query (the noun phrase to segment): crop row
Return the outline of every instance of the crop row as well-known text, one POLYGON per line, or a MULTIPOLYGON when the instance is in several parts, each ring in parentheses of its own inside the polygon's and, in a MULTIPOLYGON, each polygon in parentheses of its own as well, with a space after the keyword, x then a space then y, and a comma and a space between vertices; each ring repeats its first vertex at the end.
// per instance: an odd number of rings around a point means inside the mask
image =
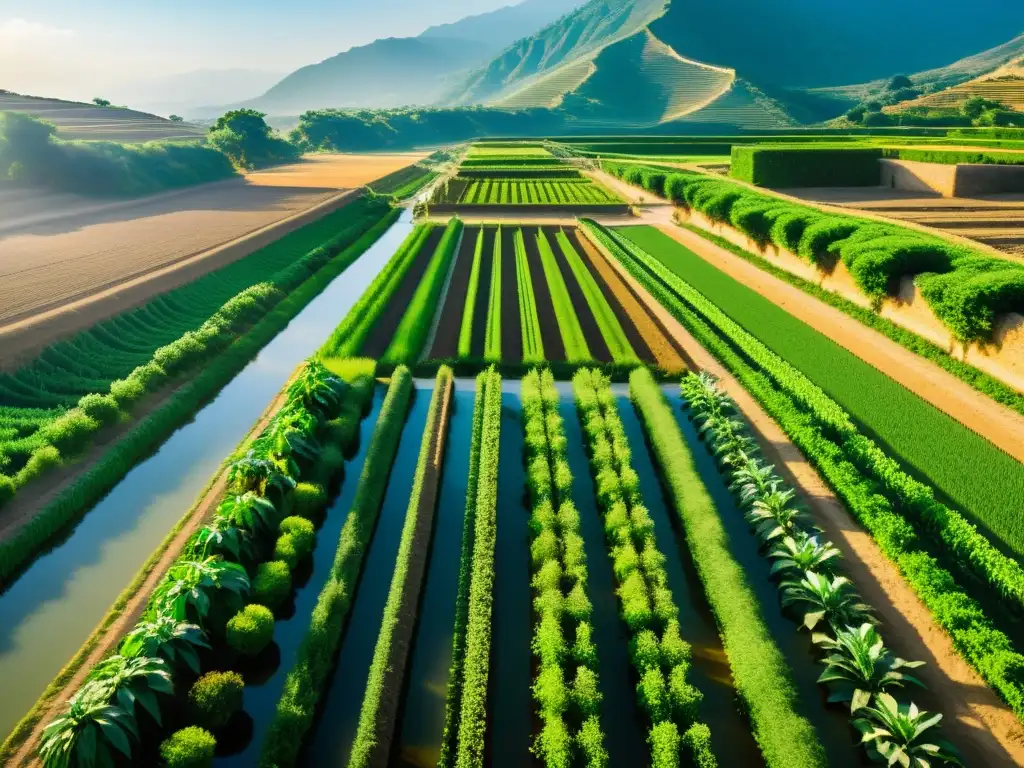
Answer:
POLYGON ((591 182, 587 179, 569 180, 562 179, 550 181, 494 179, 472 180, 458 202, 464 205, 587 205, 620 204, 621 200, 611 192, 591 182))
POLYGON ((1024 659, 978 601, 967 593, 975 590, 978 579, 991 586, 985 591, 986 600, 1001 599, 1016 611, 1019 565, 994 549, 971 525, 937 502, 929 491, 899 471, 884 472, 889 461, 868 438, 858 434, 836 436, 833 426, 849 419, 843 410, 798 373, 676 276, 660 270, 656 261, 634 247, 628 253, 623 245, 603 232, 595 230, 595 237, 603 241, 628 270, 711 352, 743 383, 811 460, 861 524, 865 526, 945 630, 964 657, 1019 715, 1024 719, 1024 689, 1010 670, 1024 666, 1024 659), (884 495, 878 492, 880 480, 893 484, 884 495), (868 474, 874 461, 879 480, 868 474), (905 491, 903 496, 893 490, 898 483, 905 491), (962 575, 959 584, 949 570, 962 575))
POLYGON ((940 717, 916 708, 916 704, 898 703, 895 695, 905 684, 922 685, 909 671, 925 663, 904 661, 887 650, 868 606, 860 603, 852 582, 837 572, 840 554, 831 541, 824 540, 797 502, 795 493, 763 458, 738 409, 710 375, 689 374, 680 385, 690 413, 743 509, 766 557, 773 562, 772 575, 781 575, 780 589, 782 604, 790 609, 802 627, 812 631, 812 640, 826 655, 820 661, 825 668, 819 680, 829 689, 829 701, 848 705, 854 729, 871 737, 863 742, 873 762, 899 754, 910 760, 923 759, 959 764, 958 754, 950 745, 932 741, 940 717))
POLYGON ((352 768, 361 768, 387 763, 393 737, 404 674, 415 625, 437 497, 440 465, 453 385, 453 372, 443 365, 438 372, 422 438, 419 456, 389 592, 369 673, 357 730, 348 764, 352 768))
POLYGON ((730 551, 727 535, 715 505, 694 464, 693 457, 655 380, 646 370, 638 369, 630 376, 630 395, 643 424, 661 471, 665 486, 683 525, 685 539, 720 630, 738 693, 751 717, 755 735, 769 767, 823 766, 827 764, 824 751, 812 726, 799 712, 797 697, 787 664, 766 625, 760 607, 743 570, 730 551))
POLYGON ((532 647, 538 663, 533 692, 543 726, 533 749, 548 767, 559 768, 580 765, 602 768, 609 762, 598 712, 602 696, 598 683, 599 663, 593 638, 592 605, 587 592, 587 564, 580 529, 580 515, 572 501, 573 478, 568 462, 564 425, 558 410, 559 396, 550 371, 532 371, 522 381, 523 428, 526 451, 527 481, 531 502, 531 555, 535 620, 532 647))
POLYGON ((1024 266, 902 226, 833 213, 769 196, 725 180, 690 174, 673 174, 639 167, 608 164, 609 171, 689 209, 693 209, 716 221, 730 224, 760 244, 771 244, 797 255, 826 272, 839 259, 845 264, 862 292, 878 305, 902 277, 913 277, 927 304, 955 337, 965 342, 990 340, 997 315, 1024 309, 1024 266))
POLYGON ((316 712, 317 705, 328 683, 358 582, 364 556, 369 546, 381 508, 413 393, 412 377, 406 368, 400 366, 393 374, 377 422, 350 510, 342 529, 330 575, 319 596, 306 634, 293 667, 288 672, 281 697, 261 748, 260 765, 266 768, 282 768, 295 764, 316 712))
POLYGON ((473 322, 480 290, 480 275, 485 239, 483 228, 480 228, 475 242, 473 259, 461 321, 458 348, 459 358, 467 358, 471 356, 473 322))
POLYGON ((535 291, 523 234, 521 229, 515 233, 515 252, 520 322, 523 344, 523 359, 527 362, 542 362, 545 357, 535 291))
POLYGON ((431 330, 433 316, 450 270, 452 259, 459 249, 463 230, 463 222, 457 218, 451 218, 438 246, 430 261, 425 274, 421 279, 382 360, 389 363, 413 363, 417 360, 431 330))
POLYGON ((487 701, 493 620, 492 616, 497 525, 498 465, 500 446, 501 408, 501 377, 492 369, 478 378, 478 386, 483 389, 481 425, 472 554, 465 634, 465 648, 461 662, 461 678, 458 682, 458 725, 454 764, 459 768, 483 768, 487 726, 487 701))
POLYGON ((536 239, 544 274, 550 291, 555 315, 557 319, 565 350, 566 358, 569 362, 582 362, 592 358, 589 348, 569 293, 556 259, 544 231, 538 231, 536 239))
POLYGON ((489 302, 486 322, 484 356, 487 361, 500 361, 502 352, 502 271, 501 267, 502 259, 502 234, 500 226, 495 234, 491 270, 491 280, 489 294, 489 302))
POLYGON ((637 689, 637 703, 649 724, 648 741, 651 751, 651 764, 657 768, 680 765, 680 753, 684 747, 690 764, 710 768, 718 764, 710 744, 710 729, 698 720, 703 694, 687 681, 692 654, 690 645, 682 638, 679 610, 668 584, 664 554, 659 550, 654 534, 654 526, 639 490, 639 478, 633 467, 631 451, 608 379, 596 371, 583 369, 572 378, 578 414, 586 436, 597 500, 602 510, 608 553, 616 580, 621 617, 630 637, 630 648, 637 689))
POLYGON ((211 759, 216 741, 212 733, 223 727, 241 706, 242 676, 232 672, 208 671, 201 676, 201 650, 215 646, 236 657, 257 656, 272 640, 274 614, 291 595, 291 572, 315 545, 315 523, 327 499, 327 486, 344 468, 342 436, 353 437, 373 389, 372 375, 350 385, 332 376, 322 365, 310 361, 287 388, 284 406, 227 470, 227 492, 211 521, 196 531, 151 596, 141 619, 120 643, 117 653, 98 663, 58 717, 44 729, 39 755, 45 766, 111 764, 115 753, 131 758, 144 734, 164 732, 171 725, 169 697, 175 695, 186 703, 190 726, 172 735, 160 749, 171 766, 188 765, 188 759, 211 759))

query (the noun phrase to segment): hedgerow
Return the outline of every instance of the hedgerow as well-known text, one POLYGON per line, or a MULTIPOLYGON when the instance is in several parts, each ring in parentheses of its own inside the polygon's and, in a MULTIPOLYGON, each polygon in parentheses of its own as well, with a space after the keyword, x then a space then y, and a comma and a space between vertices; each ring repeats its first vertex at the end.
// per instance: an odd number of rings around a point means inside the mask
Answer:
POLYGON ((746 146, 737 145, 732 148, 730 176, 759 186, 783 188, 792 187, 845 186, 878 186, 881 177, 880 160, 883 156, 883 150, 876 148, 841 148, 746 146))
POLYGON ((550 291, 554 310, 565 349, 566 359, 570 362, 581 362, 590 360, 592 356, 588 346, 580 323, 554 254, 543 230, 538 230, 536 240, 544 275, 550 291))
POLYGON ((796 692, 786 662, 771 636, 742 568, 733 557, 719 513, 697 471, 691 454, 655 380, 644 370, 638 369, 630 376, 630 396, 645 428, 667 489, 686 532, 685 538, 720 630, 738 693, 749 711, 758 743, 769 766, 823 766, 827 764, 824 751, 812 726, 798 711, 796 692))
POLYGON ((478 232, 470 274, 466 298, 463 309, 458 347, 459 357, 465 358, 471 356, 472 352, 471 346, 472 342, 473 323, 480 287, 480 274, 485 238, 484 230, 481 226, 478 232))
POLYGON ((501 415, 501 377, 493 370, 486 375, 477 489, 473 547, 461 689, 455 765, 459 768, 481 768, 483 764, 487 729, 487 699, 491 649, 495 550, 501 415))
POLYGON ((487 321, 485 332, 485 340, 484 359, 497 362, 501 360, 502 314, 501 304, 502 300, 502 235, 500 225, 496 231, 492 256, 491 279, 489 289, 487 321))
POLYGON ((423 516, 433 516, 433 509, 425 509, 422 500, 429 466, 433 460, 448 424, 442 420, 454 384, 451 368, 442 367, 437 374, 421 442, 419 456, 389 591, 369 672, 357 729, 348 764, 352 768, 360 768, 387 762, 387 754, 382 752, 381 741, 389 744, 396 723, 394 717, 383 714, 386 698, 397 699, 402 688, 405 663, 396 658, 397 652, 407 655, 411 644, 420 590, 414 588, 410 571, 418 534, 424 525, 429 532, 433 521, 424 521, 423 516))
POLYGON ((312 723, 318 702, 328 682, 345 622, 355 591, 364 556, 369 544, 382 503, 413 392, 412 378, 406 368, 400 366, 393 375, 377 421, 350 510, 341 532, 331 573, 320 594, 294 666, 288 673, 275 715, 268 728, 261 749, 260 766, 294 766, 301 749, 303 740, 312 723))
POLYGON ((523 347, 523 361, 537 363, 544 361, 545 355, 536 298, 530 266, 526 251, 522 229, 517 229, 515 236, 515 252, 520 323, 523 347))
MULTIPOLYGON (((702 694, 686 681, 692 651, 681 635, 679 609, 667 584, 663 555, 658 548, 651 519, 640 494, 638 476, 631 463, 631 452, 608 379, 594 370, 582 369, 572 379, 578 413, 586 436, 597 500, 602 511, 608 553, 615 574, 621 617, 630 635, 630 655, 637 679, 637 703, 649 725, 652 765, 660 767, 680 765, 680 731, 698 724, 702 694)), ((694 740, 691 761, 703 758, 709 766, 717 764, 713 754, 694 740)))
POLYGON ((431 330, 431 322, 451 266, 451 262, 461 243, 463 224, 459 218, 452 218, 447 226, 440 242, 411 300, 388 348, 381 359, 386 363, 411 363, 417 360, 431 330))
POLYGON ((563 422, 558 410, 559 397, 550 371, 532 371, 522 381, 521 396, 528 485, 531 501, 531 565, 535 618, 532 646, 539 665, 532 691, 543 726, 532 749, 548 766, 607 766, 608 754, 604 747, 598 710, 602 695, 598 689, 598 661, 596 653, 573 653, 591 633, 591 604, 587 594, 587 566, 579 529, 579 514, 571 499, 573 477, 569 467, 563 422))
MULTIPOLYGON (((846 443, 835 443, 813 413, 806 411, 804 402, 761 368, 747 354, 761 345, 747 333, 736 346, 717 335, 712 324, 632 260, 622 247, 609 240, 614 252, 641 283, 693 334, 695 338, 729 369, 773 417, 793 441, 815 465, 855 518, 870 532, 882 551, 895 563, 911 587, 930 610, 937 623, 949 633, 960 653, 1012 708, 1019 718, 1024 719, 1024 690, 1014 670, 1024 669, 1024 656, 1016 651, 1008 635, 996 628, 992 618, 966 590, 976 583, 974 572, 993 585, 1005 581, 1008 586, 1018 583, 1019 566, 993 549, 969 524, 946 526, 940 508, 929 504, 936 516, 909 522, 888 497, 879 494, 877 482, 867 477, 844 451, 846 443), (921 534, 948 550, 940 562, 932 553, 932 545, 921 534), (947 568, 966 576, 958 582, 947 568)), ((840 418, 846 414, 826 398, 819 403, 840 418)), ((990 596, 1011 600, 1013 595, 996 590, 990 596)), ((853 444, 867 448, 866 438, 859 437, 853 444)), ((927 501, 927 494, 917 499, 927 501)))

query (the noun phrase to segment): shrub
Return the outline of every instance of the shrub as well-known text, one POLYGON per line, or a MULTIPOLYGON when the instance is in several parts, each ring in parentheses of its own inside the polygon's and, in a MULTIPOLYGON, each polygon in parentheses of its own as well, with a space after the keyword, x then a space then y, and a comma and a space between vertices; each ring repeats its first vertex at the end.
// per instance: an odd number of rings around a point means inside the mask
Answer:
POLYGON ((52 446, 43 446, 32 453, 27 463, 16 476, 17 485, 22 486, 61 464, 61 456, 58 450, 52 446))
POLYGON ((110 386, 110 393, 120 408, 125 408, 141 400, 146 395, 146 388, 140 380, 131 378, 127 378, 113 381, 110 386))
POLYGON ((702 723, 695 723, 683 734, 682 744, 689 756, 691 765, 695 768, 717 768, 718 764, 712 749, 710 728, 702 723))
POLYGON ((12 478, 4 474, 0 474, 0 507, 1 507, 13 498, 17 489, 15 482, 12 478))
POLYGON ((877 186, 880 178, 879 162, 884 152, 877 148, 852 148, 828 149, 812 147, 770 147, 735 145, 732 149, 731 176, 759 186, 772 187, 877 186))
POLYGON ((110 425, 115 423, 121 415, 116 399, 109 395, 94 394, 84 395, 78 402, 78 408, 88 416, 103 425, 110 425))
POLYGON ((272 612, 266 606, 251 603, 229 620, 226 630, 226 637, 228 645, 234 650, 247 656, 256 656, 266 648, 273 638, 274 626, 274 618, 272 612))
POLYGON ((328 500, 327 492, 322 485, 303 482, 297 484, 292 493, 292 511, 294 515, 312 521, 316 521, 320 519, 328 500))
POLYGON ((825 254, 833 243, 846 238, 858 230, 860 225, 857 221, 846 217, 823 217, 805 227, 798 249, 798 255, 814 264, 821 264, 825 254))
POLYGON ((302 555, 293 537, 287 534, 279 537, 275 543, 275 547, 273 555, 274 560, 286 563, 290 570, 294 570, 303 556, 302 555))
POLYGON ((821 216, 809 210, 805 211, 794 208, 790 208, 775 219, 770 232, 770 239, 778 247, 794 254, 798 251, 801 239, 807 227, 821 216))
POLYGON ((72 456, 78 454, 85 448, 93 434, 99 430, 101 424, 78 409, 72 409, 42 429, 39 433, 42 439, 57 448, 62 456, 72 456))
POLYGON ((240 674, 233 672, 209 672, 200 677, 193 685, 189 692, 189 704, 194 719, 201 725, 215 731, 225 726, 229 721, 243 706, 243 697, 244 681, 240 674))
POLYGON ((167 372, 159 365, 155 362, 150 362, 133 370, 127 379, 136 381, 148 391, 151 391, 163 383, 168 377, 167 372))
POLYGON ((253 580, 251 598, 254 602, 275 610, 283 605, 290 596, 292 586, 290 568, 286 562, 278 561, 272 561, 259 564, 253 580))
POLYGON ((651 729, 648 739, 651 750, 651 762, 652 768, 677 768, 680 764, 679 756, 680 752, 680 736, 676 724, 670 721, 659 722, 651 729))
POLYGON ((212 764, 216 747, 216 740, 210 732, 202 728, 194 726, 190 726, 175 732, 160 745, 160 756, 169 768, 206 768, 212 764))
POLYGON ((357 445, 359 433, 360 422, 359 413, 344 413, 338 417, 329 421, 325 427, 326 431, 324 439, 325 446, 335 446, 340 447, 343 453, 350 455, 357 445))
POLYGON ((300 557, 305 557, 314 549, 316 532, 314 525, 306 517, 292 516, 284 519, 280 525, 280 532, 291 537, 300 557))

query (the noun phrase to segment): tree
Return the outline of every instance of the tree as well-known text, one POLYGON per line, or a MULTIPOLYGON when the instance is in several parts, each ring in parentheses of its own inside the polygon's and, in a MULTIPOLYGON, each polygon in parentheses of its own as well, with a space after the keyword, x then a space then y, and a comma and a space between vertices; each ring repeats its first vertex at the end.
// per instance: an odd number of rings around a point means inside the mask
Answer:
POLYGON ((107 107, 111 106, 111 101, 98 97, 96 97, 91 100, 96 105, 102 107, 107 107))
POLYGON ((299 155, 297 149, 285 140, 273 134, 272 130, 265 120, 265 114, 253 109, 240 109, 230 111, 219 118, 210 130, 209 139, 210 144, 228 156, 237 167, 249 169, 265 165, 293 160, 299 155))
POLYGON ((965 116, 975 120, 979 119, 986 110, 1005 110, 1006 108, 1001 102, 977 96, 967 100, 961 108, 965 116))
POLYGON ((895 75, 889 82, 887 86, 887 91, 897 91, 913 87, 913 82, 907 75, 895 75))
POLYGON ((184 117, 174 114, 169 116, 169 120, 173 122, 180 123, 184 122, 184 117))

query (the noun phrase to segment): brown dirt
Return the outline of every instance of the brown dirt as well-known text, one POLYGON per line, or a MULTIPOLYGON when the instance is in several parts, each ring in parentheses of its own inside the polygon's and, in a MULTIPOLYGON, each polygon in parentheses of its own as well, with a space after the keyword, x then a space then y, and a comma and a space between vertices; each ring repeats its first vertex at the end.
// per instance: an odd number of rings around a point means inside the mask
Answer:
POLYGON ((717 376, 750 425, 767 458, 803 496, 816 522, 843 554, 843 565, 867 603, 872 605, 881 621, 887 642, 903 658, 926 661, 926 666, 915 672, 929 690, 927 695, 939 704, 944 715, 943 728, 950 739, 960 748, 968 765, 1024 765, 1024 729, 1015 716, 957 652, 949 636, 933 621, 931 614, 907 584, 893 564, 884 556, 871 537, 857 525, 815 470, 774 421, 728 371, 689 334, 616 260, 611 266, 652 311, 685 352, 688 363, 693 370, 705 370, 717 376))
POLYGON ((1024 416, 1001 405, 926 359, 897 344, 878 332, 853 320, 842 312, 808 295, 799 289, 765 272, 743 259, 689 231, 673 225, 660 225, 659 229, 717 268, 776 304, 890 377, 921 398, 974 431, 1020 461, 1024 461, 1024 416))
POLYGON ((431 437, 430 453, 418 505, 415 531, 403 594, 402 604, 392 636, 391 653, 387 668, 387 680, 384 685, 381 703, 375 723, 375 745, 370 763, 375 768, 387 768, 402 698, 405 670, 414 639, 418 609, 430 551, 430 542, 436 509, 447 434, 452 402, 453 384, 448 381, 442 396, 441 409, 431 437))
POLYGON ((560 273, 565 284, 574 310, 578 319, 592 359, 601 362, 612 362, 612 356, 594 315, 556 239, 558 228, 544 227, 542 231, 550 246, 560 273))
MULTIPOLYGON (((117 647, 123 638, 141 618, 151 596, 192 535, 212 516, 227 490, 227 469, 225 469, 188 513, 188 521, 175 536, 157 562, 149 567, 148 575, 123 608, 119 616, 102 631, 102 636, 79 666, 75 675, 69 679, 60 692, 48 703, 37 724, 9 764, 16 766, 40 764, 35 754, 43 730, 79 689, 94 666, 117 647)), ((288 385, 291 381, 291 376, 275 400, 270 404, 245 438, 246 443, 260 433, 286 402, 288 385)))
POLYGON ((439 324, 427 359, 453 359, 457 357, 462 318, 465 304, 477 237, 479 229, 466 227, 463 232, 462 241, 444 303, 439 324))
POLYGON ((471 345, 471 356, 476 359, 483 359, 485 355, 486 337, 486 328, 488 320, 490 289, 492 275, 493 255, 497 230, 492 227, 484 227, 484 241, 480 267, 476 303, 474 311, 471 345))
POLYGON ((555 314, 550 290, 540 258, 535 238, 537 227, 524 227, 523 232, 531 278, 534 290, 545 357, 548 361, 566 361, 566 355, 557 318, 555 314))
POLYGON ((428 152, 408 152, 381 154, 356 154, 346 153, 309 155, 299 163, 248 173, 245 178, 249 184, 262 187, 351 189, 360 187, 419 161, 427 156, 428 152))
POLYGON ((670 371, 683 371, 687 368, 683 358, 670 339, 660 328, 646 306, 639 301, 619 275, 598 252, 590 241, 582 232, 578 231, 578 241, 587 260, 616 299, 614 306, 619 305, 629 318, 629 324, 639 332, 660 368, 670 371))
POLYGON ((514 229, 508 228, 503 231, 503 238, 501 257, 501 356, 504 361, 517 362, 523 360, 523 346, 522 327, 519 310, 519 291, 516 267, 515 251, 513 241, 514 229))

